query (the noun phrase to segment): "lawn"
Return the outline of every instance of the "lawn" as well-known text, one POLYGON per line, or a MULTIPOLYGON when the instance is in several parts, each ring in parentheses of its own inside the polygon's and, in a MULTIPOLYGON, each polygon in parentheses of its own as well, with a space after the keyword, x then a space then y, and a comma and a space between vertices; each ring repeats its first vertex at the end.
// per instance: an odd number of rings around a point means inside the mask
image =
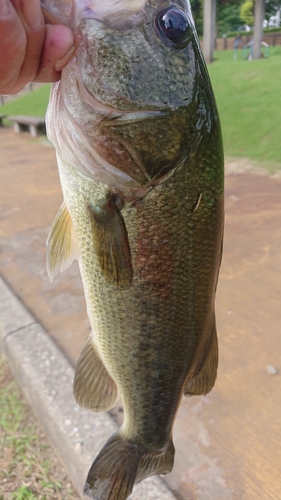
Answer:
POLYGON ((242 59, 242 49, 237 61, 233 61, 233 51, 220 51, 215 53, 215 62, 209 66, 209 70, 214 89, 221 118, 226 156, 235 157, 247 157, 257 161, 270 170, 281 167, 281 151, 280 140, 281 118, 280 88, 281 74, 281 47, 270 48, 270 58, 256 61, 247 61, 242 59))
POLYGON ((49 96, 50 88, 50 84, 46 84, 12 101, 0 106, 0 113, 10 115, 26 115, 42 117, 45 115, 47 107, 49 96))
POLYGON ((44 434, 18 388, 4 359, 0 355, 0 500, 79 500, 79 496, 73 489, 66 473, 48 442, 44 434))
MULTIPOLYGON (((240 49, 237 61, 233 61, 233 51, 216 51, 214 64, 209 66, 209 70, 214 89, 221 118, 226 156, 237 158, 246 157, 256 161, 261 165, 271 171, 281 167, 280 128, 281 124, 280 88, 281 74, 281 47, 270 48, 270 57, 255 61, 243 61, 243 53, 240 49)), ((28 114, 36 116, 43 116, 46 110, 50 86, 46 85, 23 96, 12 102, 0 107, 0 112, 12 115, 21 114, 28 114)))

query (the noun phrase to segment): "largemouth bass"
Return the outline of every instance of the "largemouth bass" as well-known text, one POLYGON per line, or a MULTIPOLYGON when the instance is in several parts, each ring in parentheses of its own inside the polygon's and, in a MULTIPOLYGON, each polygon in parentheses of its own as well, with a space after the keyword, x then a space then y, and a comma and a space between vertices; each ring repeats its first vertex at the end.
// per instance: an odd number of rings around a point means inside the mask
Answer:
POLYGON ((212 388, 216 379, 218 352, 214 303, 222 250, 223 224, 223 156, 220 124, 214 97, 196 33, 188 0, 135 0, 41 1, 49 15, 74 28, 82 40, 76 53, 63 71, 61 81, 53 85, 47 117, 48 134, 56 149, 64 201, 48 236, 47 267, 51 278, 78 259, 85 292, 88 313, 93 331, 77 363, 74 384, 74 394, 78 404, 94 411, 106 411, 113 407, 120 395, 124 405, 124 422, 119 431, 111 437, 93 463, 86 481, 85 494, 97 500, 126 500, 134 484, 151 475, 168 473, 173 467, 174 449, 172 438, 172 428, 182 395, 207 394, 212 388))

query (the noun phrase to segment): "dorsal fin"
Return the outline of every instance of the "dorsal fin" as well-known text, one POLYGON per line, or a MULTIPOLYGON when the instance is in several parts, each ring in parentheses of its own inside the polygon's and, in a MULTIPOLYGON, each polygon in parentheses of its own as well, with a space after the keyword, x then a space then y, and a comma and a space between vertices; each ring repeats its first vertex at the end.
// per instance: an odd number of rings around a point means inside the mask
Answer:
POLYGON ((51 228, 47 240, 47 272, 52 282, 55 275, 67 269, 78 256, 78 251, 73 239, 72 230, 72 222, 69 214, 64 202, 63 202, 51 228))
POLYGON ((125 289, 131 286, 133 275, 130 247, 126 227, 121 213, 122 203, 121 198, 111 193, 104 202, 98 206, 89 205, 89 212, 91 221, 94 246, 98 257, 102 272, 106 280, 120 289, 125 289))

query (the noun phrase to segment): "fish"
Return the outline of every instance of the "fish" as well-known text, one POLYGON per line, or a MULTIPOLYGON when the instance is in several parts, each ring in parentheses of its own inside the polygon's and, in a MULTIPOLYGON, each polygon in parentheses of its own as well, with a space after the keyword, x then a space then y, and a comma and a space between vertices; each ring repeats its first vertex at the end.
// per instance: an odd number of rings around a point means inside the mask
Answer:
POLYGON ((42 0, 42 7, 48 16, 71 27, 80 41, 73 57, 62 72, 61 80, 53 85, 47 114, 48 135, 56 150, 63 200, 47 240, 47 269, 51 279, 68 267, 74 259, 78 259, 92 332, 77 362, 74 381, 74 395, 78 405, 96 412, 109 411, 121 396, 124 412, 124 422, 118 431, 109 438, 89 470, 84 489, 85 495, 96 500, 126 500, 137 483, 154 474, 166 474, 172 471, 175 451, 172 435, 174 421, 183 395, 206 395, 213 387, 217 376, 218 348, 215 313, 215 298, 222 253, 224 217, 224 163, 221 127, 214 94, 202 54, 188 0, 61 0, 42 0))

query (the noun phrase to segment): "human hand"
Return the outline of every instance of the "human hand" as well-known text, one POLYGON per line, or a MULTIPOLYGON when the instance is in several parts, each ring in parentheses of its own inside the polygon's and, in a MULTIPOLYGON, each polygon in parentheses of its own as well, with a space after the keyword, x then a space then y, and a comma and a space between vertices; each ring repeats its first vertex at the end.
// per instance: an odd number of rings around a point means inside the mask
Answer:
POLYGON ((70 29, 65 26, 45 24, 40 5, 40 0, 0 0, 0 94, 14 94, 18 92, 27 84, 32 81, 41 82, 54 82, 60 79, 61 71, 73 54, 75 47, 74 37, 70 29))

